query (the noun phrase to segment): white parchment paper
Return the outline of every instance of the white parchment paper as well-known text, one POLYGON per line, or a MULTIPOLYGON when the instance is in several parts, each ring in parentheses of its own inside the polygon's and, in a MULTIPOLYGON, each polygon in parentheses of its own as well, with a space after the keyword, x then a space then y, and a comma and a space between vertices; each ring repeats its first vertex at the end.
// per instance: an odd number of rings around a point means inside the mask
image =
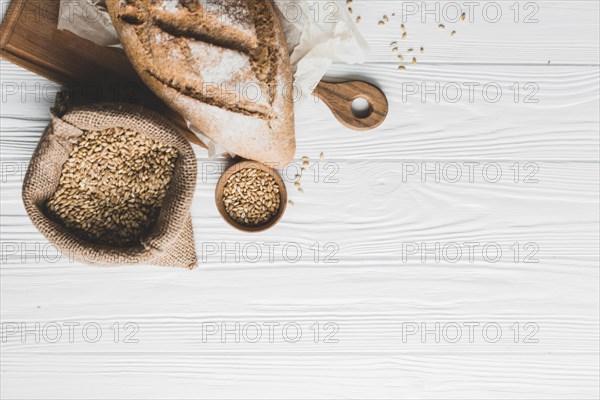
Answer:
MULTIPOLYGON (((301 97, 295 104, 296 109, 310 95, 333 62, 343 62, 351 64, 364 62, 368 55, 369 49, 367 43, 357 29, 343 3, 336 1, 308 0, 275 0, 275 5, 280 18, 290 54, 290 58, 294 73, 294 86, 300 90, 301 97)), ((105 6, 104 0, 61 0, 58 29, 70 31, 97 44, 105 46, 120 46, 118 37, 105 6)), ((209 156, 216 156, 228 152, 193 126, 188 123, 189 128, 209 147, 209 156)))

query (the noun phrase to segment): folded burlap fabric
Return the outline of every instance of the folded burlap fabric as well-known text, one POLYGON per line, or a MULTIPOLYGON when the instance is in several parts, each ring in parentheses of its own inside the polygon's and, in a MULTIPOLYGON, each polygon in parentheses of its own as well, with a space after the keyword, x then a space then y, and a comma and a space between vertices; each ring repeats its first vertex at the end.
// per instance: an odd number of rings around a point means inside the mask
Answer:
POLYGON ((32 222, 44 236, 70 258, 87 263, 104 265, 135 264, 139 263, 193 268, 197 261, 190 211, 196 185, 197 165, 196 158, 189 142, 178 132, 178 128, 159 115, 142 107, 128 104, 104 104, 81 106, 70 111, 55 107, 51 121, 43 134, 31 160, 24 182, 22 195, 25 207, 32 222), (84 240, 51 216, 46 207, 47 202, 57 190, 63 166, 81 135, 86 131, 100 131, 117 127, 129 129, 175 148, 178 154, 172 178, 155 222, 137 244, 127 247, 116 247, 84 240))

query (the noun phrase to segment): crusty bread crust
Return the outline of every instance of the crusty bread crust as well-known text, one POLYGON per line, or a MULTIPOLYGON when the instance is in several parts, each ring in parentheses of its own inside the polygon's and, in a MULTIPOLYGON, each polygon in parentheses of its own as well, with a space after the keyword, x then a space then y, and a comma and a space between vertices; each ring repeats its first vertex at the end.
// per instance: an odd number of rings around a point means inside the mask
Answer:
POLYGON ((196 128, 223 147, 243 157, 266 163, 286 164, 293 159, 295 152, 295 141, 292 75, 287 46, 281 27, 270 0, 107 0, 107 6, 125 51, 136 70, 143 80, 163 101, 180 114, 196 128))

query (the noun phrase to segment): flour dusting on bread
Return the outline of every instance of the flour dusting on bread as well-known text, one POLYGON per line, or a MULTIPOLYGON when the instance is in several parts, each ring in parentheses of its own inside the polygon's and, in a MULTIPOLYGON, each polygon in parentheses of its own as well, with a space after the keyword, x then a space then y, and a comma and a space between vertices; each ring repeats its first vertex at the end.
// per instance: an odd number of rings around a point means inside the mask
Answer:
POLYGON ((135 69, 149 87, 164 101, 193 125, 220 145, 246 158, 272 163, 287 163, 293 158, 295 151, 294 117, 292 97, 292 75, 286 43, 270 0, 162 0, 107 0, 107 5, 123 46, 135 69))

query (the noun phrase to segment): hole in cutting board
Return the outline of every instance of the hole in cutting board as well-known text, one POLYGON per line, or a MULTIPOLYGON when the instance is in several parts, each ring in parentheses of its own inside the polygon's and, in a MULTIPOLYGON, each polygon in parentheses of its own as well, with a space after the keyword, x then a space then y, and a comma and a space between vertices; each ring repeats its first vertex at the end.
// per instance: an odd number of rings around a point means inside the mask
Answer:
POLYGON ((372 106, 368 100, 362 97, 357 97, 359 98, 354 99, 352 103, 352 112, 354 116, 359 119, 363 119, 368 117, 372 114, 373 110, 372 106))

